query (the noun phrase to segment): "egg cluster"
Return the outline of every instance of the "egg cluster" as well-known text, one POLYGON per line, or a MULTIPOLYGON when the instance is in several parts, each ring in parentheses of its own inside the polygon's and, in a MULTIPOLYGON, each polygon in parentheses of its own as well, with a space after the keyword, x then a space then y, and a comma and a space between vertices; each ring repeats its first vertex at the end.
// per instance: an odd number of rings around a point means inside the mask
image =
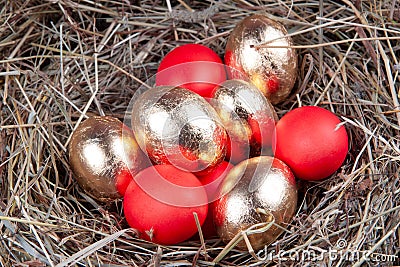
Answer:
MULTIPOLYGON (((291 39, 282 25, 262 15, 254 15, 246 18, 235 27, 228 40, 225 53, 224 64, 217 54, 209 48, 198 44, 187 44, 174 49, 164 57, 159 66, 154 87, 145 91, 135 98, 128 115, 130 119, 128 126, 113 117, 99 116, 89 118, 79 125, 73 134, 69 148, 70 166, 79 184, 90 195, 100 201, 111 201, 123 197, 124 214, 129 225, 137 230, 140 238, 162 244, 175 244, 191 238, 199 230, 196 222, 202 225, 202 231, 206 237, 217 235, 227 243, 243 230, 248 234, 248 240, 255 250, 273 242, 291 221, 297 207, 297 190, 295 178, 310 180, 318 180, 330 176, 343 164, 348 148, 348 137, 345 129, 336 115, 325 109, 313 106, 297 108, 287 113, 279 121, 273 106, 286 99, 295 83, 297 70, 297 55, 291 39)), ((247 245, 243 240, 236 245, 244 250, 247 245)))

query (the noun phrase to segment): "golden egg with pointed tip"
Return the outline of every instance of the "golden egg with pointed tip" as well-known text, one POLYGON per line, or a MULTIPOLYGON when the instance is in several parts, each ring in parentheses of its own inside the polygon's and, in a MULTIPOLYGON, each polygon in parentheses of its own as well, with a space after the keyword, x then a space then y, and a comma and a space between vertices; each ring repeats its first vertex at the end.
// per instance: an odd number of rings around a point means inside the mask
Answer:
POLYGON ((228 154, 230 162, 235 164, 250 157, 262 155, 272 155, 272 141, 276 122, 279 120, 273 107, 266 97, 252 84, 243 80, 234 79, 225 81, 215 88, 212 94, 210 102, 220 117, 229 136, 230 142, 228 145, 228 154))
MULTIPOLYGON (((297 207, 297 189, 294 176, 288 166, 281 161, 272 157, 266 156, 262 156, 253 158, 243 161, 230 170, 220 187, 220 194, 223 197, 212 203, 211 208, 214 222, 218 234, 223 241, 227 243, 233 239, 240 231, 254 230, 247 235, 251 245, 254 250, 259 250, 275 241, 292 220, 297 207)), ((247 250, 247 245, 243 239, 237 245, 238 249, 247 250)))
POLYGON ((162 86, 149 89, 137 97, 132 105, 131 118, 131 125, 139 145, 147 154, 150 159, 157 164, 171 164, 181 170, 198 173, 214 167, 224 160, 226 152, 226 147, 227 137, 226 132, 216 112, 208 102, 198 94, 183 88, 171 86, 162 86))
POLYGON ((230 35, 225 50, 225 63, 228 67, 228 73, 231 79, 246 79, 251 82, 274 104, 284 101, 290 93, 295 83, 297 76, 298 55, 295 49, 290 47, 294 45, 291 37, 287 37, 287 31, 283 25, 278 22, 259 14, 255 14, 247 17, 237 24, 230 35), (274 46, 280 47, 268 47, 265 45, 274 46))
POLYGON ((141 170, 148 166, 149 162, 135 140, 133 133, 129 128, 116 118, 108 116, 95 116, 87 119, 81 123, 73 133, 69 146, 69 160, 71 169, 78 183, 85 191, 90 196, 102 202, 108 202, 122 197, 133 176, 141 170))

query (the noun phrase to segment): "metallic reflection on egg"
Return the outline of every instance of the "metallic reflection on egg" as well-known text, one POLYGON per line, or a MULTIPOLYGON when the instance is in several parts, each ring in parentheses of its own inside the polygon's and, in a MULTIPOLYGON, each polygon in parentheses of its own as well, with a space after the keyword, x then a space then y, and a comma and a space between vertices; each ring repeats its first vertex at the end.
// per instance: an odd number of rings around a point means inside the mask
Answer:
POLYGON ((121 196, 117 189, 116 184, 117 175, 124 170, 128 170, 133 175, 148 165, 148 161, 138 145, 131 130, 116 118, 105 116, 95 116, 87 119, 79 125, 73 134, 69 146, 69 160, 72 171, 79 185, 91 196, 100 201, 106 202, 120 198, 121 196))
POLYGON ((266 155, 271 151, 272 139, 276 123, 278 119, 277 115, 273 107, 266 97, 252 84, 243 80, 234 79, 226 81, 218 86, 213 92, 210 102, 220 117, 223 123, 231 141, 237 149, 247 152, 248 153, 236 153, 234 158, 229 159, 235 164, 250 157, 260 155, 266 155))
MULTIPOLYGON (((272 221, 279 226, 273 225, 268 229, 261 233, 256 233, 248 236, 250 243, 255 250, 261 249, 275 241, 283 231, 280 227, 286 228, 293 218, 297 204, 297 190, 294 176, 288 167, 281 161, 268 156, 262 156, 249 159, 240 163, 231 170, 221 185, 221 198, 213 203, 211 208, 215 225, 218 233, 222 240, 227 243, 235 237, 240 232, 260 223, 267 223, 272 221)), ((243 240, 238 243, 238 248, 245 250, 248 248, 243 240)))
POLYGON ((235 27, 230 36, 225 49, 225 64, 229 67, 228 71, 230 78, 247 79, 257 86, 262 93, 270 100, 272 104, 276 104, 286 99, 294 85, 297 75, 297 66, 298 62, 296 50, 287 46, 294 46, 291 37, 280 38, 288 34, 285 27, 279 23, 262 15, 257 14, 248 17, 243 20, 235 27), (279 48, 269 47, 254 47, 271 41, 268 45, 273 46, 283 46, 279 48))
POLYGON ((185 171, 196 172, 202 171, 215 166, 223 160, 225 156, 227 137, 226 132, 216 112, 207 101, 197 94, 183 88, 167 86, 163 86, 150 89, 141 94, 132 105, 131 120, 132 128, 135 132, 135 136, 142 150, 147 152, 150 159, 157 164, 172 164, 176 167, 185 171))

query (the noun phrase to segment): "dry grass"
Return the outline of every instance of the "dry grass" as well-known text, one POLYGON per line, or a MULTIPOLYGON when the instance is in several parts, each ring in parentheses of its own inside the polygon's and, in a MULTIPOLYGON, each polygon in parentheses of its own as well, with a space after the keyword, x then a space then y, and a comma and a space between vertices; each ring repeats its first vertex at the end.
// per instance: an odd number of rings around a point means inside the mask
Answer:
MULTIPOLYGON (((0 106, 1 110, 0 147, 0 266, 7 266, 167 266, 213 266, 212 262, 225 246, 217 240, 205 240, 206 256, 199 240, 177 246, 161 247, 136 239, 134 231, 127 230, 119 202, 106 207, 99 205, 82 192, 71 175, 66 152, 69 139, 76 124, 91 114, 106 114, 122 118, 128 103, 136 88, 154 74, 162 56, 178 45, 193 42, 207 45, 222 56, 227 37, 235 24, 244 17, 255 12, 267 13, 286 25, 299 48, 300 66, 297 84, 290 98, 276 108, 279 116, 299 105, 317 105, 325 107, 340 115, 349 131, 351 144, 349 154, 341 170, 331 178, 317 183, 302 183, 299 209, 288 232, 269 247, 267 251, 301 252, 306 249, 316 252, 334 247, 339 239, 347 240, 342 252, 363 251, 392 255, 399 254, 400 183, 399 179, 400 155, 399 59, 400 55, 400 3, 394 0, 374 1, 285 1, 258 1, 244 0, 215 2, 185 1, 140 1, 0 0, 0 106)), ((256 259, 247 252, 232 250, 218 263, 223 266, 249 265, 258 266, 281 264, 287 266, 307 266, 323 264, 309 259, 279 262, 277 258, 264 260, 256 259)), ((377 265, 361 258, 350 262, 343 257, 330 261, 328 257, 323 260, 324 266, 377 265)))

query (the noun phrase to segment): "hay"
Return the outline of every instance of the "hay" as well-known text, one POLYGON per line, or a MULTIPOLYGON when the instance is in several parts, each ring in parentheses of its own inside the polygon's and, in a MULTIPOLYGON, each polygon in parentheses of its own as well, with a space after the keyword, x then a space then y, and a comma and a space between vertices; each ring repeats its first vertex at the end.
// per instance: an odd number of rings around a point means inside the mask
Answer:
MULTIPOLYGON (((66 153, 68 142, 73 130, 81 120, 92 114, 104 114, 123 118, 127 104, 137 88, 155 74, 160 58, 177 45, 194 42, 209 46, 222 56, 229 32, 239 20, 255 12, 265 13, 285 24, 299 49, 300 61, 299 76, 291 97, 275 108, 280 116, 298 105, 318 105, 330 109, 341 117, 350 135, 350 151, 344 165, 332 178, 316 183, 301 182, 301 196, 298 211, 288 231, 265 251, 252 256, 249 252, 229 251, 218 263, 223 266, 247 265, 258 266, 280 264, 290 266, 323 265, 327 266, 376 265, 370 258, 345 258, 350 252, 368 251, 381 255, 398 255, 400 250, 399 234, 400 192, 399 170, 400 164, 399 132, 400 128, 399 93, 400 23, 400 5, 398 1, 252 1, 248 0, 228 1, 140 1, 0 0, 0 105, 1 109, 0 166, 0 266, 96 266, 209 266, 225 246, 218 240, 205 240, 205 253, 200 241, 192 240, 178 246, 160 247, 136 238, 134 230, 128 230, 119 201, 107 207, 95 202, 83 193, 72 177, 66 153), (288 252, 280 256, 296 256, 307 250, 315 252, 319 259, 289 257, 286 261, 277 257, 277 252, 288 252), (344 255, 335 259, 320 251, 336 249, 344 255)), ((397 264, 393 261, 381 264, 397 264)))

